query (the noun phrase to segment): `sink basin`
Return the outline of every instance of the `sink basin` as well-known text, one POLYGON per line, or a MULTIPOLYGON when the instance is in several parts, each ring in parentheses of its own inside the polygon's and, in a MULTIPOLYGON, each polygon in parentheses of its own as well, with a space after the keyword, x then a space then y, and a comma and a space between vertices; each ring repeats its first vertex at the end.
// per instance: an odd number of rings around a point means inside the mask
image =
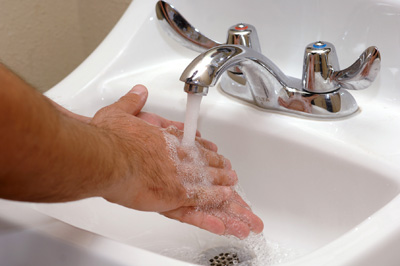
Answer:
MULTIPOLYGON (((214 91, 202 101, 199 127, 204 137, 210 139, 219 145, 220 152, 230 158, 240 180, 240 186, 253 206, 254 210, 263 220, 265 224, 264 234, 274 251, 278 252, 273 245, 280 245, 279 252, 290 255, 292 259, 309 255, 345 235, 351 235, 361 241, 364 236, 357 231, 363 226, 373 223, 379 214, 379 210, 396 197, 400 188, 400 182, 396 179, 395 170, 391 171, 375 161, 373 157, 345 144, 323 136, 313 135, 305 130, 294 127, 291 123, 295 118, 267 113, 236 102, 214 91)), ((228 245, 232 240, 215 236, 200 229, 171 220, 157 214, 137 212, 111 204, 98 198, 73 203, 49 205, 36 205, 38 210, 75 226, 133 246, 171 257, 194 263, 197 255, 215 246, 228 245), (186 257, 189 250, 193 257, 186 257)), ((163 89, 162 84, 152 84, 151 86, 159 97, 152 97, 146 108, 161 114, 168 114, 169 118, 179 120, 183 117, 185 102, 184 93, 172 110, 168 102, 161 99, 171 99, 161 92, 156 92, 157 88, 163 89)), ((130 84, 137 82, 133 76, 104 84, 106 89, 113 92, 130 84)), ((177 81, 163 83, 170 88, 177 88, 177 94, 181 89, 177 81)), ((165 67, 150 70, 163 76, 162 71, 175 72, 165 67)), ((327 123, 319 121, 311 122, 307 123, 327 123)))
MULTIPOLYGON (((361 108, 355 115, 339 120, 313 120, 260 110, 226 95, 216 85, 203 100, 200 113, 199 128, 203 137, 216 143, 221 154, 229 158, 238 174, 241 188, 255 211, 264 221, 268 255, 266 266, 275 264, 303 266, 322 265, 396 265, 400 258, 396 248, 400 243, 400 178, 397 174, 400 169, 400 139, 397 134, 400 130, 399 49, 400 35, 397 28, 400 22, 400 3, 393 1, 340 0, 335 2, 309 0, 301 1, 248 1, 226 0, 214 1, 208 0, 198 1, 170 0, 172 4, 195 26, 211 38, 224 42, 227 27, 239 22, 247 22, 257 27, 263 53, 279 66, 288 76, 301 77, 303 50, 306 44, 319 40, 325 40, 335 44, 341 67, 348 67, 368 45, 376 45, 383 56, 380 76, 368 90, 352 92, 361 108)), ((155 0, 135 0, 115 28, 93 54, 69 76, 48 92, 48 96, 71 110, 84 115, 92 115, 100 108, 114 102, 136 84, 141 83, 149 87, 149 99, 144 111, 157 113, 169 119, 183 121, 186 99, 179 76, 192 59, 198 54, 180 46, 163 33, 155 18, 155 0)), ((190 265, 198 262, 198 256, 213 248, 248 244, 234 239, 216 236, 197 228, 171 220, 157 214, 134 211, 107 202, 99 197, 70 203, 29 205, 29 209, 42 213, 76 227, 134 249, 138 260, 144 255, 151 266, 160 261, 173 261, 174 265, 190 265)))

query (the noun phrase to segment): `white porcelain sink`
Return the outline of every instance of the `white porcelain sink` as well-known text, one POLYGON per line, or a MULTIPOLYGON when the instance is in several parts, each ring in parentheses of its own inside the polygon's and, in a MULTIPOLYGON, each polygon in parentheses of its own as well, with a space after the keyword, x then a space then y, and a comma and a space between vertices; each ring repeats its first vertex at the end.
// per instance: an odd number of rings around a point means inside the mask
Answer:
MULTIPOLYGON (((240 183, 255 212, 263 219, 265 226, 264 232, 271 254, 275 252, 276 258, 273 262, 288 265, 397 265, 400 258, 397 248, 400 243, 400 177, 398 173, 400 169, 400 92, 399 88, 400 46, 400 3, 396 1, 343 0, 339 1, 268 1, 206 0, 201 1, 171 0, 172 4, 194 25, 211 38, 224 42, 227 27, 239 22, 247 22, 257 27, 263 53, 279 66, 288 76, 301 77, 303 50, 306 44, 319 40, 335 43, 341 67, 348 67, 367 46, 376 45, 383 55, 381 74, 370 89, 352 92, 360 107, 360 111, 350 117, 339 120, 313 120, 260 110, 225 95, 217 88, 211 88, 208 96, 203 99, 200 115, 199 128, 203 136, 217 144, 221 153, 230 159, 239 176, 240 183)), ((157 113, 170 119, 182 121, 184 117, 186 98, 179 76, 185 67, 197 54, 182 47, 164 35, 155 18, 155 0, 135 0, 119 23, 95 52, 67 78, 46 94, 74 112, 92 116, 98 109, 115 101, 137 83, 145 84, 149 89, 149 99, 144 110, 157 113)), ((64 204, 38 205, 28 207, 74 226, 107 238, 134 249, 138 262, 143 254, 150 265, 188 265, 195 262, 195 256, 214 246, 229 245, 231 240, 216 236, 191 226, 170 220, 158 214, 138 212, 111 204, 98 198, 64 204)), ((138 265, 127 256, 132 265, 138 265)))

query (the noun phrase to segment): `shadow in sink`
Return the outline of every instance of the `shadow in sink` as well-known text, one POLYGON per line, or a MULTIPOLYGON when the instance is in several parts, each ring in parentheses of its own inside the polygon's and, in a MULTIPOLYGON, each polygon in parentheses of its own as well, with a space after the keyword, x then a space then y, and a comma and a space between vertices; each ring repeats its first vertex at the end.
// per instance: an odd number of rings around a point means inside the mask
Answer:
POLYGON ((27 229, 0 219, 0 256, 2 265, 15 266, 20 265, 43 266, 49 265, 66 266, 76 265, 85 266, 97 265, 112 266, 118 266, 114 261, 109 261, 104 257, 90 253, 86 250, 63 241, 43 234, 32 229, 27 229))

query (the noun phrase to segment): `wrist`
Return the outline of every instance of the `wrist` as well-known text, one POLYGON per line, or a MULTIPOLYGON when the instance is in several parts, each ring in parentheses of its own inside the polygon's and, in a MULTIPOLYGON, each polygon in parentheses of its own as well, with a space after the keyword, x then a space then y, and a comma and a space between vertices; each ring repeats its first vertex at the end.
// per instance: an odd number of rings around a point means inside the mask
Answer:
POLYGON ((60 134, 61 144, 65 144, 64 150, 66 151, 65 158, 72 160, 68 163, 60 162, 70 166, 69 176, 66 185, 71 187, 65 190, 73 193, 68 196, 73 198, 72 200, 98 196, 102 197, 104 193, 112 184, 115 177, 121 174, 124 165, 120 155, 115 148, 115 137, 105 130, 92 125, 77 121, 68 117, 63 117, 62 128, 60 134))

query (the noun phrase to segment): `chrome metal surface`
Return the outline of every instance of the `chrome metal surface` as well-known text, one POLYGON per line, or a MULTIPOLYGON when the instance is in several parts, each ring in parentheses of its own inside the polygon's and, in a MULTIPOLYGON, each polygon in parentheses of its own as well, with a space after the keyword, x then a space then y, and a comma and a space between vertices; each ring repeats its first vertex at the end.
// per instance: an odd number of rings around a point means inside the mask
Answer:
MULTIPOLYGON (((156 3, 156 11, 157 17, 164 31, 168 33, 172 38, 186 47, 194 51, 203 52, 210 48, 223 44, 209 38, 204 35, 187 21, 171 4, 161 0, 156 3)), ((250 47, 259 52, 261 52, 258 36, 255 27, 249 24, 241 23, 232 26, 228 31, 227 44, 242 45, 250 47)))
POLYGON ((304 58, 303 73, 303 86, 304 90, 311 92, 320 93, 332 92, 340 88, 339 84, 334 78, 335 70, 339 69, 339 65, 336 53, 335 47, 331 43, 319 41, 308 45, 305 50, 304 58))
MULTIPOLYGON (((287 76, 270 60, 261 54, 248 47, 233 45, 222 45, 210 49, 197 57, 191 62, 181 75, 180 80, 185 82, 185 90, 189 87, 188 84, 202 88, 215 86, 221 77, 221 89, 228 94, 251 103, 265 109, 270 109, 308 116, 322 118, 337 118, 350 115, 357 111, 358 107, 353 97, 345 89, 339 88, 329 92, 323 93, 316 93, 307 91, 302 89, 302 80, 287 76), (227 70, 233 67, 238 67, 243 74, 246 81, 244 85, 234 82, 230 79, 226 78, 229 74, 227 70)), ((206 95, 204 88, 201 94, 206 95)))
POLYGON ((287 77, 283 74, 281 70, 277 67, 266 57, 250 48, 236 45, 222 45, 211 49, 203 53, 194 59, 188 66, 181 75, 180 80, 190 84, 199 85, 205 87, 214 86, 226 69, 248 60, 252 61, 257 64, 264 67, 275 80, 281 79, 283 83, 288 83, 287 77))
POLYGON ((184 46, 195 51, 202 52, 210 48, 220 45, 220 43, 208 38, 204 35, 187 21, 173 6, 168 3, 164 1, 158 1, 156 5, 156 11, 157 17, 163 29, 175 40, 180 43, 184 46))
POLYGON ((240 265, 257 265, 254 252, 250 247, 232 244, 229 246, 219 246, 213 247, 202 252, 198 257, 197 263, 201 265, 217 266, 240 265))
POLYGON ((240 263, 240 261, 236 253, 227 252, 225 253, 220 253, 209 260, 209 265, 212 266, 221 266, 236 265, 240 263))
MULTIPOLYGON (((182 45, 190 49, 201 53, 211 48, 222 44, 207 37, 194 27, 171 5, 165 1, 159 0, 156 5, 156 9, 157 17, 163 30, 173 39, 182 45)), ((250 47, 256 51, 261 52, 261 50, 257 32, 254 26, 244 23, 240 23, 230 27, 228 31, 227 44, 242 45, 248 47, 250 47)), ((234 83, 242 84, 247 83, 243 77, 243 73, 240 71, 239 66, 236 66, 229 70, 228 69, 229 76, 225 78, 234 83)), ((185 88, 186 92, 194 93, 195 90, 198 93, 203 93, 203 89, 195 88, 185 88)))
POLYGON ((376 47, 371 46, 364 51, 356 61, 349 67, 343 70, 334 73, 334 79, 344 88, 348 89, 357 90, 364 89, 370 86, 375 79, 379 73, 380 69, 380 63, 381 59, 379 51, 376 47))
POLYGON ((349 67, 343 70, 340 70, 337 56, 335 48, 331 43, 319 41, 308 45, 305 50, 304 58, 303 77, 303 89, 310 92, 321 93, 331 92, 343 88, 357 90, 364 89, 370 86, 378 74, 380 69, 380 54, 377 48, 372 46, 366 49, 355 62, 349 67))
POLYGON ((185 83, 184 91, 191 94, 196 94, 206 96, 208 93, 208 87, 206 87, 199 85, 187 83, 185 83))
POLYGON ((252 25, 244 23, 239 23, 229 28, 228 33, 227 42, 225 43, 230 44, 237 45, 241 45, 252 48, 254 50, 261 53, 261 49, 256 28, 252 25))
POLYGON ((182 74, 180 80, 185 82, 184 92, 205 95, 207 95, 209 86, 215 86, 217 81, 221 79, 221 87, 223 91, 230 95, 263 108, 276 110, 314 117, 342 117, 347 116, 357 111, 358 107, 353 97, 344 89, 363 89, 371 85, 378 74, 380 69, 380 53, 376 47, 370 47, 364 51, 354 64, 344 70, 340 70, 338 59, 334 45, 328 42, 319 41, 310 44, 305 48, 302 80, 286 76, 277 66, 262 54, 257 32, 254 26, 243 23, 236 24, 228 30, 227 45, 223 45, 206 37, 195 28, 171 5, 161 0, 156 4, 157 16, 164 30, 177 41, 183 45, 193 50, 202 52, 185 70, 182 74))

